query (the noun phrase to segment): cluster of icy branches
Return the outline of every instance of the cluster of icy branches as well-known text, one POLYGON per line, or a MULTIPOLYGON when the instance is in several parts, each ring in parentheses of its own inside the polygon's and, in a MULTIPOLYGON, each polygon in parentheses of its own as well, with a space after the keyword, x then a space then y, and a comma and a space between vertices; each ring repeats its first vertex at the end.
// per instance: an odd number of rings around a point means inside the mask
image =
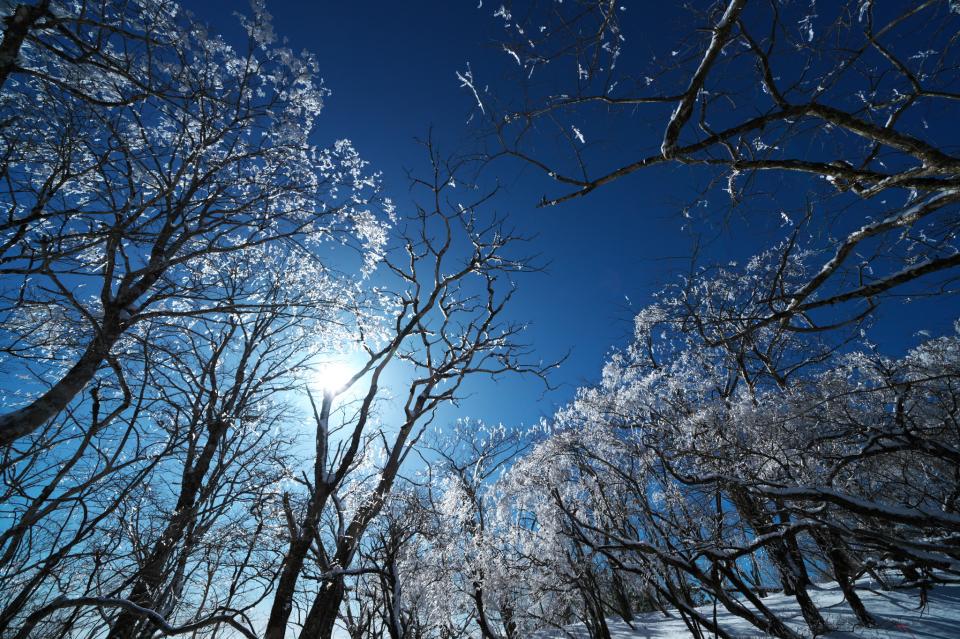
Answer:
MULTIPOLYGON (((824 633, 830 626, 808 593, 817 581, 836 580, 862 626, 876 623, 858 596, 854 581, 868 573, 887 587, 929 587, 958 575, 960 444, 960 334, 924 340, 899 358, 883 356, 862 339, 834 352, 819 337, 778 327, 749 335, 734 350, 729 342, 711 346, 688 322, 708 320, 711 304, 678 305, 678 290, 666 290, 659 303, 638 314, 632 345, 612 356, 598 385, 581 389, 573 402, 528 433, 465 423, 432 439, 429 473, 399 494, 366 551, 373 575, 358 581, 353 615, 347 624, 358 638, 379 622, 405 637, 515 637, 583 621, 595 637, 607 637, 606 617, 632 618, 640 611, 658 610, 681 615, 694 635, 726 632, 696 608, 711 602, 774 636, 791 639, 799 635, 763 603, 773 590, 795 596, 811 633, 824 633)), ((740 311, 749 312, 744 296, 763 283, 741 273, 740 288, 724 288, 724 295, 738 300, 740 311)))

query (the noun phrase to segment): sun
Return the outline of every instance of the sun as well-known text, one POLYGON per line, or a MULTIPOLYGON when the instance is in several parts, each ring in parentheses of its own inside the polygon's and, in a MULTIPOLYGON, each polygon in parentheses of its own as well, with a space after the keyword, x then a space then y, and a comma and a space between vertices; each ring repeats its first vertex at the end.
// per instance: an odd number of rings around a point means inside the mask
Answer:
POLYGON ((314 375, 314 383, 325 392, 336 393, 343 391, 355 372, 349 365, 344 362, 338 361, 331 361, 320 364, 317 368, 314 375))

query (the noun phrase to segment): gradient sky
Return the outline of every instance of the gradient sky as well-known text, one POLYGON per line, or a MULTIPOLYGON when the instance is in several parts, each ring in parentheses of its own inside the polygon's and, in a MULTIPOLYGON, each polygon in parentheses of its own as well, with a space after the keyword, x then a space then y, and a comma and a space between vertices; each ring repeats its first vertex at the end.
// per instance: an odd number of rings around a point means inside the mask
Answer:
MULTIPOLYGON (((664 167, 629 176, 578 200, 547 209, 535 208, 541 195, 563 193, 529 168, 501 163, 486 169, 485 179, 499 179, 503 191, 494 204, 523 233, 538 234, 533 246, 550 264, 546 273, 521 278, 512 317, 531 324, 529 339, 546 360, 571 352, 570 357, 552 379, 559 389, 542 396, 536 383, 479 384, 459 414, 512 424, 532 423, 570 398, 576 386, 596 380, 609 348, 625 343, 634 311, 649 303, 651 294, 678 272, 688 268, 693 242, 678 211, 696 195, 701 185, 686 168, 664 167)), ((382 171, 387 192, 403 207, 410 201, 405 174, 424 165, 425 154, 413 138, 424 137, 430 127, 443 153, 467 152, 474 142, 468 122, 475 104, 471 95, 459 86, 455 73, 470 64, 479 84, 496 83, 509 61, 495 42, 501 31, 490 4, 472 0, 381 2, 348 2, 267 0, 278 36, 288 38, 290 48, 315 52, 326 86, 333 92, 318 123, 317 144, 348 137, 376 171, 382 171)), ((631 4, 628 49, 636 61, 657 51, 668 52, 693 26, 666 3, 631 4)), ((914 334, 901 329, 904 313, 924 313, 926 329, 944 333, 959 313, 955 298, 906 309, 884 307, 872 337, 895 352, 916 341, 914 334)), ((709 241, 702 255, 714 260, 744 259, 786 232, 768 223, 747 228, 707 230, 709 241)), ((232 12, 247 10, 246 0, 184 0, 184 6, 235 43, 240 34, 232 12)), ((639 115, 635 125, 661 129, 666 115, 651 111, 639 115)), ((600 118, 581 127, 589 138, 593 132, 610 138, 609 124, 600 118)), ((631 149, 611 147, 611 152, 630 157, 631 149)))

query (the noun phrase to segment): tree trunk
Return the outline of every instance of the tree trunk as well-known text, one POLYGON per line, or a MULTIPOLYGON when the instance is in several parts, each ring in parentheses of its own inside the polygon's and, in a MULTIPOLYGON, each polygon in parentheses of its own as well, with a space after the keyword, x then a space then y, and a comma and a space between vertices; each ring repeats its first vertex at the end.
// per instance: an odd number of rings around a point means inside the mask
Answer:
MULTIPOLYGON (((661 596, 670 604, 691 631, 691 635, 695 631, 691 628, 690 619, 707 628, 719 639, 731 639, 729 634, 710 619, 698 612, 695 607, 689 600, 685 587, 676 585, 669 576, 665 576, 663 586, 655 581, 653 585, 659 603, 661 596)), ((659 606, 665 617, 672 617, 665 605, 660 601, 659 606)), ((794 635, 781 636, 775 635, 783 639, 800 639, 794 635)))
POLYGON ((498 639, 491 627, 487 618, 483 596, 482 586, 480 581, 474 581, 473 586, 473 597, 477 613, 477 619, 481 634, 482 639, 498 639))
MULTIPOLYGON (((195 507, 206 474, 228 425, 226 420, 219 420, 209 426, 207 441, 194 463, 185 468, 182 477, 180 494, 173 515, 145 561, 135 576, 129 600, 139 606, 149 609, 155 609, 160 589, 166 579, 165 569, 176 547, 195 518, 195 507)), ((107 639, 130 639, 136 635, 137 629, 143 622, 143 616, 124 609, 113 624, 107 639)), ((183 552, 189 552, 189 548, 185 548, 183 552)))
POLYGON ((612 573, 612 590, 618 613, 623 620, 629 624, 633 621, 634 617, 631 602, 622 579, 615 569, 612 573))
MULTIPOLYGON (((741 580, 734 569, 721 563, 717 565, 718 569, 743 596, 742 600, 735 599, 724 589, 722 580, 711 584, 712 592, 717 600, 730 612, 746 620, 753 625, 780 639, 800 639, 800 635, 791 629, 771 610, 763 603, 757 593, 753 592, 748 585, 741 580), (751 604, 756 613, 748 607, 746 603, 751 604)), ((712 629, 716 635, 717 629, 715 624, 712 629)), ((695 612, 694 608, 687 612, 695 612)), ((709 622, 713 624, 712 618, 709 622)))
MULTIPOLYGON (((795 540, 789 540, 778 536, 767 545, 768 554, 780 577, 785 594, 794 596, 799 604, 801 612, 808 627, 815 637, 830 631, 829 624, 825 621, 807 592, 807 588, 810 584, 809 576, 803 564, 803 559, 795 540)), ((776 531, 776 525, 771 520, 770 513, 751 495, 740 487, 731 487, 729 492, 733 503, 741 516, 758 535, 768 534, 776 531)))
MULTIPOLYGON (((356 548, 368 525, 379 513, 391 489, 402 462, 405 443, 415 423, 415 417, 410 417, 400 428, 373 494, 354 515, 345 532, 338 539, 335 565, 345 569, 350 568, 356 548)), ((300 639, 330 639, 345 593, 343 579, 341 575, 319 592, 311 607, 300 635, 300 639)), ((273 627, 271 623, 265 639, 283 639, 284 627, 273 627)), ((333 489, 332 484, 319 503, 313 525, 315 532, 320 510, 333 489)), ((415 409, 411 411, 412 415, 422 415, 426 395, 421 395, 415 409)), ((313 531, 302 550, 305 554, 314 535, 313 531)), ((301 555, 297 569, 298 573, 302 567, 304 559, 301 555)), ((325 400, 324 410, 329 412, 329 406, 325 400)), ((277 597, 281 594, 278 586, 277 597)), ((277 608, 277 598, 273 608, 277 608)), ((292 600, 292 588, 290 594, 292 600)))
MULTIPOLYGON (((784 536, 783 540, 787 550, 790 561, 790 566, 793 572, 797 574, 802 582, 807 584, 812 583, 803 559, 803 554, 799 546, 796 533, 784 536)), ((790 525, 791 518, 782 500, 776 500, 776 506, 779 511, 778 517, 782 526, 786 527, 790 525)))
POLYGON ((331 639, 332 635, 345 594, 345 585, 342 577, 338 577, 326 583, 320 593, 316 596, 299 635, 300 639, 331 639))
POLYGON ((122 332, 118 320, 105 320, 103 326, 88 346, 79 360, 61 379, 42 395, 26 406, 0 416, 0 446, 8 446, 18 439, 31 433, 62 411, 69 403, 93 378, 122 332))
POLYGON ((18 4, 12 14, 5 19, 6 26, 3 33, 3 38, 0 42, 0 90, 4 85, 7 79, 16 67, 23 41, 38 20, 49 15, 49 8, 50 0, 42 0, 36 5, 18 4))
POLYGON ((501 616, 506 639, 519 639, 517 623, 514 620, 514 613, 513 609, 510 605, 502 604, 501 607, 501 616))
POLYGON ((284 639, 290 614, 291 614, 296 585, 312 540, 316 530, 316 523, 309 518, 302 530, 291 539, 290 546, 282 566, 273 602, 264 635, 264 639, 284 639))
MULTIPOLYGON (((336 483, 325 482, 324 477, 329 433, 328 428, 330 410, 333 394, 325 393, 320 412, 317 418, 316 453, 314 464, 315 487, 303 517, 303 523, 299 530, 293 521, 289 522, 291 538, 289 548, 283 560, 273 602, 264 635, 264 639, 284 639, 292 607, 298 579, 311 545, 317 533, 321 514, 328 500, 336 488, 336 483)), ((345 466, 352 460, 352 453, 348 453, 343 462, 345 466)), ((293 513, 288 511, 288 516, 293 520, 293 513)))
POLYGON ((855 571, 851 560, 842 539, 835 531, 813 530, 812 535, 821 550, 831 563, 835 578, 848 604, 862 626, 871 627, 875 625, 875 621, 867 611, 862 601, 856 592, 854 584, 855 578, 855 571))

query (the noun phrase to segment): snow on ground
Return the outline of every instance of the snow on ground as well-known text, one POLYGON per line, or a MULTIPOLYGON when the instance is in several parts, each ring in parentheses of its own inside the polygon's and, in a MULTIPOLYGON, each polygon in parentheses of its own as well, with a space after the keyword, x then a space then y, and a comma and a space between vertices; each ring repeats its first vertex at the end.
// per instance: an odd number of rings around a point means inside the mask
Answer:
MULTIPOLYGON (((824 617, 836 630, 823 637, 831 639, 937 639, 960 638, 960 584, 936 586, 930 593, 928 606, 922 610, 918 609, 919 597, 917 590, 882 591, 872 580, 858 581, 858 591, 867 609, 880 624, 875 628, 860 628, 835 583, 822 584, 809 591, 824 617)), ((692 635, 678 616, 667 618, 660 613, 643 613, 629 625, 622 621, 609 620, 612 639, 688 639, 692 635)), ((781 594, 774 594, 764 598, 764 603, 773 610, 789 625, 803 636, 810 637, 795 599, 781 594)), ((769 636, 740 618, 728 613, 718 606, 717 617, 722 627, 737 639, 758 639, 769 636)), ((582 625, 573 625, 560 630, 537 634, 543 639, 586 639, 590 636, 582 625)), ((712 606, 704 606, 699 610, 710 617, 713 613, 712 606)))

